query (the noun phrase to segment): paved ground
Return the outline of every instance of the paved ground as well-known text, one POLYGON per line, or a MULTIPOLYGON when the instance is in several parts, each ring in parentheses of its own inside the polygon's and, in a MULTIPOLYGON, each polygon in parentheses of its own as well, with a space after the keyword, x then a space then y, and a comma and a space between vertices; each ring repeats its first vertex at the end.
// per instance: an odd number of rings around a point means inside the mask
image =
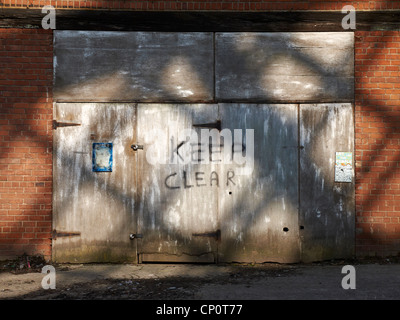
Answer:
POLYGON ((55 289, 43 289, 42 281, 46 274, 40 273, 41 268, 23 270, 5 269, 0 274, 0 299, 21 300, 103 300, 107 299, 126 300, 242 300, 348 300, 400 300, 400 262, 386 259, 381 261, 355 262, 331 262, 327 263, 283 265, 277 264, 245 265, 202 265, 180 264, 144 264, 140 265, 120 264, 55 265, 55 289), (355 269, 355 289, 343 289, 341 280, 349 275, 342 273, 342 267, 351 263, 355 269))

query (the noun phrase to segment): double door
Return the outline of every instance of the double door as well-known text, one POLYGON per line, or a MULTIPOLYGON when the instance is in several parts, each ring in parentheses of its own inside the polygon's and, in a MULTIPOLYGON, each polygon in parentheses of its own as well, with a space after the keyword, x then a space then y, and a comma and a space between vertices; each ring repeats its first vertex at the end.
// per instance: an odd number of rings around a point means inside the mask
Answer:
POLYGON ((347 182, 335 182, 335 152, 353 152, 353 113, 351 104, 136 104, 111 103, 55 103, 54 138, 53 260, 61 262, 127 261, 142 262, 296 262, 348 257, 353 254, 354 234, 354 178, 347 182))

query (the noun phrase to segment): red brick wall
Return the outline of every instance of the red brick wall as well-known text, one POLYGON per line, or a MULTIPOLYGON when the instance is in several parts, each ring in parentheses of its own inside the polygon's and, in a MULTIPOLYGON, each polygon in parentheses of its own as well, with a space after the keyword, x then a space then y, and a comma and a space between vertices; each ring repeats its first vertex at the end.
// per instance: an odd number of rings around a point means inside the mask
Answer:
POLYGON ((325 0, 325 1, 277 0, 162 0, 144 0, 140 1, 124 0, 94 0, 92 1, 76 0, 0 0, 1 6, 6 7, 21 7, 40 8, 45 5, 52 5, 57 8, 114 9, 145 10, 239 10, 243 11, 276 10, 341 10, 343 6, 348 5, 354 6, 356 10, 385 10, 400 9, 400 1, 392 0, 378 0, 370 1, 366 0, 350 1, 339 1, 325 0))
POLYGON ((0 257, 4 258, 25 253, 30 254, 40 254, 48 257, 51 253, 50 248, 52 205, 52 77, 52 32, 42 30, 22 29, 0 29, 0 181, 0 257))
POLYGON ((400 32, 380 32, 356 32, 355 50, 356 102, 355 108, 356 152, 357 167, 356 172, 357 252, 358 256, 367 255, 396 255, 400 253, 400 32))

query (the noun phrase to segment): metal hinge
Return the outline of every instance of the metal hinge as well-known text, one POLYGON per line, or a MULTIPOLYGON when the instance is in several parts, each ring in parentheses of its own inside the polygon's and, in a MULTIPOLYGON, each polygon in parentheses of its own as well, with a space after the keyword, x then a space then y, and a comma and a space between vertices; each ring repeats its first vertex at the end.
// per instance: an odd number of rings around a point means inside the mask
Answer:
POLYGON ((305 148, 304 146, 284 146, 281 148, 285 149, 290 148, 296 148, 301 150, 305 148))
POLYGON ((218 230, 212 232, 198 233, 193 233, 192 236, 201 237, 212 237, 216 239, 217 241, 221 239, 221 232, 218 228, 218 230))
POLYGON ((52 126, 55 131, 58 127, 63 127, 76 126, 80 126, 81 124, 76 123, 62 122, 58 122, 57 120, 53 120, 52 126))
POLYGON ((193 124, 193 127, 204 128, 214 128, 218 130, 219 131, 221 131, 221 120, 217 120, 216 122, 211 123, 197 124, 193 124))
POLYGON ((77 232, 61 231, 57 231, 55 228, 52 232, 52 239, 55 240, 60 237, 68 237, 81 236, 81 232, 77 232))

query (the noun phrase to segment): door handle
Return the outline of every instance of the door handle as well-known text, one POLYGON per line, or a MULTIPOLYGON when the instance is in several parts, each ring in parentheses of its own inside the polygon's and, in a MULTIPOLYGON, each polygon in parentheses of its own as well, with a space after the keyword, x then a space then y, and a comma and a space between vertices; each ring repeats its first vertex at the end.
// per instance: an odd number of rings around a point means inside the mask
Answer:
POLYGON ((143 238, 143 235, 142 234, 130 234, 129 236, 130 240, 138 239, 141 238, 139 239, 143 238))
POLYGON ((135 151, 139 150, 139 149, 143 150, 143 145, 142 145, 135 144, 131 145, 131 148, 135 151))

